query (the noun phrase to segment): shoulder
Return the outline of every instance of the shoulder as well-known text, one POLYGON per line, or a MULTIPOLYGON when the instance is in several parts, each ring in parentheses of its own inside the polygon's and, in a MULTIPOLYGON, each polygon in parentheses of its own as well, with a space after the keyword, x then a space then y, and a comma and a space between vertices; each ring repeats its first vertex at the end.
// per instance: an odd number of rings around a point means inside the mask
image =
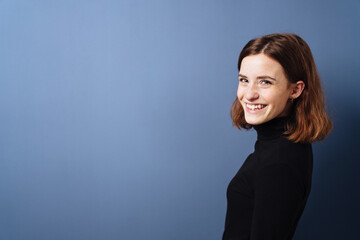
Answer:
POLYGON ((255 145, 255 151, 260 158, 262 159, 263 163, 262 165, 267 164, 285 163, 286 164, 296 161, 305 162, 303 161, 312 160, 312 147, 310 143, 295 143, 290 141, 284 137, 280 137, 271 141, 257 141, 255 145))
POLYGON ((312 148, 311 144, 307 143, 294 143, 290 141, 284 137, 271 141, 271 143, 267 143, 266 150, 261 151, 261 163, 258 170, 265 171, 278 170, 286 171, 286 169, 291 171, 301 178, 308 176, 312 174, 313 162, 313 157, 312 148))
POLYGON ((312 152, 312 148, 311 144, 307 143, 295 143, 290 141, 284 137, 272 142, 271 148, 272 156, 272 161, 268 161, 269 164, 286 164, 290 166, 306 165, 312 162, 313 153, 312 152))
POLYGON ((295 143, 289 140, 284 137, 282 137, 278 139, 277 144, 279 148, 280 149, 284 152, 290 151, 302 154, 302 153, 305 154, 312 153, 312 147, 311 143, 295 143))
POLYGON ((307 174, 312 174, 313 160, 312 145, 309 143, 296 143, 292 142, 285 138, 283 138, 278 142, 277 155, 277 163, 281 163, 286 164, 293 168, 297 172, 308 175, 307 174))

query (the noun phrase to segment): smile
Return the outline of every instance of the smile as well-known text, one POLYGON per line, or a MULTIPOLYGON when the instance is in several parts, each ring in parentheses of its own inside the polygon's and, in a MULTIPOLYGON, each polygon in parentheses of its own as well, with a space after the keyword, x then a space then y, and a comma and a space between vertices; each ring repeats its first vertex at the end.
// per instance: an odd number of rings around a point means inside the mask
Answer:
POLYGON ((252 110, 258 109, 258 110, 263 108, 267 106, 268 105, 258 104, 246 104, 247 108, 251 109, 252 110))

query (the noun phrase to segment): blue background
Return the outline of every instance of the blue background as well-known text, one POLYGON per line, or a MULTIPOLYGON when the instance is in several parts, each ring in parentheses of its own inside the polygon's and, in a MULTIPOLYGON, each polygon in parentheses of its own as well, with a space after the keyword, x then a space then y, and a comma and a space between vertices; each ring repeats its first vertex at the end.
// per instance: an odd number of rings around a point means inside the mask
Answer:
POLYGON ((334 122, 334 130, 327 140, 313 145, 315 159, 312 191, 294 239, 357 239, 359 222, 359 159, 353 150, 358 150, 360 111, 359 91, 360 87, 360 4, 359 0, 337 1, 241 0, 173 1, 159 0, 151 1, 69 0, 61 1, 31 0, 0 0, 0 240, 110 239, 170 239, 175 240, 220 239, 223 231, 226 207, 226 187, 252 149, 257 135, 252 131, 239 131, 232 126, 229 111, 236 94, 237 83, 237 57, 243 46, 252 38, 275 32, 293 32, 303 37, 311 47, 322 79, 330 115, 334 122))

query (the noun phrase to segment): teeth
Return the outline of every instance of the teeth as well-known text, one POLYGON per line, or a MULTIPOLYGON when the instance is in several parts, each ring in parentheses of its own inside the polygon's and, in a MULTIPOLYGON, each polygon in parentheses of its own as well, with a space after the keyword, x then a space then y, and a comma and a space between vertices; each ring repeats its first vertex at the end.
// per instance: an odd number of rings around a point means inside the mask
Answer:
POLYGON ((260 109, 264 107, 265 107, 265 105, 259 104, 255 105, 251 105, 247 104, 247 107, 251 109, 251 110, 260 109))

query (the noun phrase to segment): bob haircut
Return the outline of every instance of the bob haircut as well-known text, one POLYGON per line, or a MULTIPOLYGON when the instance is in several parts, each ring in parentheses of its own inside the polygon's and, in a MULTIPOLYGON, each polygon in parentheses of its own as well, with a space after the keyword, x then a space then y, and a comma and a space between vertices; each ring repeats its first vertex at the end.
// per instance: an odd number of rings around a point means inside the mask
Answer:
MULTIPOLYGON (((241 51, 238 61, 238 70, 240 71, 242 61, 246 56, 255 55, 262 53, 275 60, 280 63, 284 70, 285 75, 290 83, 295 83, 301 80, 305 83, 305 88, 299 97, 294 100, 288 118, 287 129, 284 133, 290 141, 295 142, 310 143, 325 139, 332 129, 332 123, 328 117, 325 110, 325 98, 322 89, 320 80, 310 48, 302 38, 295 34, 285 33, 287 34, 272 34, 263 36, 249 41, 241 51)), ((234 126, 241 130, 241 128, 248 129, 253 127, 245 121, 244 110, 237 97, 231 107, 231 117, 234 126)))

